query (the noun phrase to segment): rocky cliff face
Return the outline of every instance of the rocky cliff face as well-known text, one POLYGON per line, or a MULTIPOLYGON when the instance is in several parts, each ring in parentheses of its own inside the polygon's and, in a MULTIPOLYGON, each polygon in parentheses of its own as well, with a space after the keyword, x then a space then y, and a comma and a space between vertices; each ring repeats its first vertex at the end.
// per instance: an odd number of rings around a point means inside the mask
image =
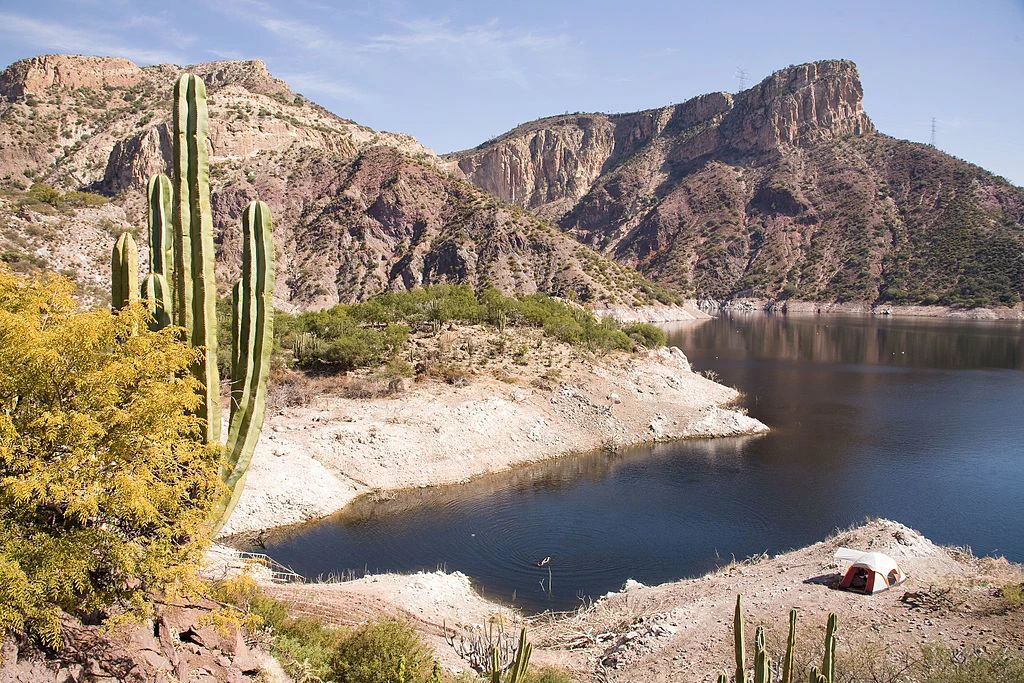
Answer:
MULTIPOLYGON (((204 77, 209 93, 211 182, 222 285, 237 277, 239 253, 238 218, 246 202, 258 196, 269 203, 274 214, 279 273, 276 301, 285 308, 321 307, 362 298, 384 290, 441 282, 491 283, 510 292, 542 291, 610 303, 649 303, 649 286, 636 274, 582 246, 543 221, 496 200, 444 170, 445 163, 408 135, 375 131, 336 116, 290 90, 258 61, 232 61, 193 65, 187 69, 204 77)), ((140 227, 145 221, 144 188, 149 175, 170 170, 170 114, 172 85, 183 69, 168 65, 140 68, 124 59, 52 55, 20 61, 0 74, 0 177, 10 196, 0 199, 0 253, 21 254, 19 263, 47 263, 75 274, 98 294, 108 266, 107 234, 140 227), (114 198, 107 207, 66 209, 64 219, 37 214, 17 190, 40 180, 64 190, 88 189, 114 198), (65 235, 53 222, 74 226, 75 235, 65 235)))
POLYGON ((978 168, 921 145, 892 139, 876 132, 862 105, 863 90, 854 63, 843 60, 800 65, 779 71, 752 88, 735 95, 717 92, 665 108, 624 115, 591 114, 554 117, 526 124, 476 148, 448 156, 449 163, 478 186, 557 221, 563 230, 660 282, 701 297, 726 298, 737 294, 808 299, 973 304, 1013 304, 1024 292, 1024 192, 978 168))

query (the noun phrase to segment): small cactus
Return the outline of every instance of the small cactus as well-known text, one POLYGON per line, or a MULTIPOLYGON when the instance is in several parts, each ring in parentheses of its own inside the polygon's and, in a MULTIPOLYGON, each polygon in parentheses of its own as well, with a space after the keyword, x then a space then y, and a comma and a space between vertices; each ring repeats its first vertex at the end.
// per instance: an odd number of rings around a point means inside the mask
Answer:
POLYGON ((117 239, 111 255, 111 306, 114 311, 120 310, 139 300, 139 291, 138 281, 139 270, 138 261, 138 250, 135 242, 130 233, 124 232, 117 239))
POLYGON ((827 622, 825 640, 825 648, 821 674, 827 683, 835 683, 835 658, 836 648, 837 616, 835 613, 830 613, 827 622))
MULTIPOLYGON (((504 683, 524 683, 533 647, 527 640, 527 629, 523 627, 520 634, 519 644, 509 670, 508 676, 504 679, 504 683)), ((491 683, 502 683, 502 668, 498 651, 496 647, 492 652, 491 683)))
POLYGON ((755 644, 755 658, 754 683, 770 683, 769 679, 770 675, 770 661, 767 655, 765 644, 765 634, 763 626, 758 626, 756 631, 755 644))
POLYGON ((793 683, 793 672, 795 665, 794 659, 795 653, 797 611, 795 608, 790 610, 789 621, 789 632, 787 642, 787 647, 783 665, 781 683, 793 683))
POLYGON ((734 617, 734 630, 736 666, 736 683, 744 683, 746 677, 745 672, 744 619, 741 599, 741 595, 737 595, 734 617))

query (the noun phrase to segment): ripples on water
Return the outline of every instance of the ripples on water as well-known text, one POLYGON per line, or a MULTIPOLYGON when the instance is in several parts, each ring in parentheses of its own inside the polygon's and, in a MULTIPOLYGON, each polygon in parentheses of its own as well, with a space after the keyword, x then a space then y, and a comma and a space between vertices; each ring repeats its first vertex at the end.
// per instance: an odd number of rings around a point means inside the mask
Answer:
POLYGON ((266 544, 271 555, 308 576, 363 569, 405 571, 443 567, 470 575, 484 594, 532 610, 573 608, 581 595, 595 597, 619 587, 629 577, 648 584, 697 575, 731 558, 800 547, 870 515, 891 517, 922 530, 934 540, 1024 561, 1024 329, 1016 323, 825 317, 790 318, 760 315, 724 318, 672 328, 670 341, 684 349, 696 369, 713 369, 723 382, 743 390, 749 413, 772 426, 773 433, 757 438, 690 441, 561 459, 454 487, 405 493, 385 502, 360 501, 335 517, 272 535, 266 544), (548 568, 533 566, 544 556, 553 557, 548 568))

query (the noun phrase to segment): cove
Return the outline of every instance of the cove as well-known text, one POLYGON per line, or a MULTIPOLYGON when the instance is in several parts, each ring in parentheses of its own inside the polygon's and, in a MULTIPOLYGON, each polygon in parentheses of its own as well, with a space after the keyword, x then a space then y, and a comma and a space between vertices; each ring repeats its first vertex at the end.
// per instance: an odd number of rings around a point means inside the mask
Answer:
POLYGON ((670 328, 670 342, 684 350, 695 369, 715 372, 721 382, 744 391, 744 408, 774 430, 762 437, 686 441, 569 457, 452 487, 404 492, 386 500, 361 500, 331 518, 269 534, 265 552, 308 577, 444 568, 469 574, 483 595, 532 611, 572 609, 584 597, 597 598, 630 578, 650 584, 699 575, 731 559, 804 546, 868 516, 890 517, 916 528, 938 543, 970 546, 976 554, 1000 554, 1024 562, 1024 327, 1020 323, 832 316, 806 317, 735 314, 670 328), (534 563, 548 555, 551 563, 540 569, 534 563))

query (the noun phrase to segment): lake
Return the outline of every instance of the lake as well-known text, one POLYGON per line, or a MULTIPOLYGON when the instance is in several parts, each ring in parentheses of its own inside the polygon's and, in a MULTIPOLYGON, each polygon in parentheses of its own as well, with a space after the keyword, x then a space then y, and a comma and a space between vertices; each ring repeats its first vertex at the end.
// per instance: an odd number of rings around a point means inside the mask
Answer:
POLYGON ((268 536, 265 552, 306 576, 443 568, 468 574, 483 594, 530 611, 573 609, 584 596, 594 598, 618 588, 629 578, 650 584, 699 575, 731 559, 801 547, 869 516, 892 518, 917 529, 938 543, 971 547, 976 554, 998 554, 1024 562, 1024 327, 1020 323, 855 317, 790 317, 755 314, 729 316, 670 328, 670 342, 684 350, 695 369, 715 372, 719 380, 744 392, 743 407, 774 430, 761 437, 687 441, 566 458, 452 487, 404 493, 383 501, 362 500, 336 516, 268 536), (534 564, 549 555, 547 568, 534 564))

